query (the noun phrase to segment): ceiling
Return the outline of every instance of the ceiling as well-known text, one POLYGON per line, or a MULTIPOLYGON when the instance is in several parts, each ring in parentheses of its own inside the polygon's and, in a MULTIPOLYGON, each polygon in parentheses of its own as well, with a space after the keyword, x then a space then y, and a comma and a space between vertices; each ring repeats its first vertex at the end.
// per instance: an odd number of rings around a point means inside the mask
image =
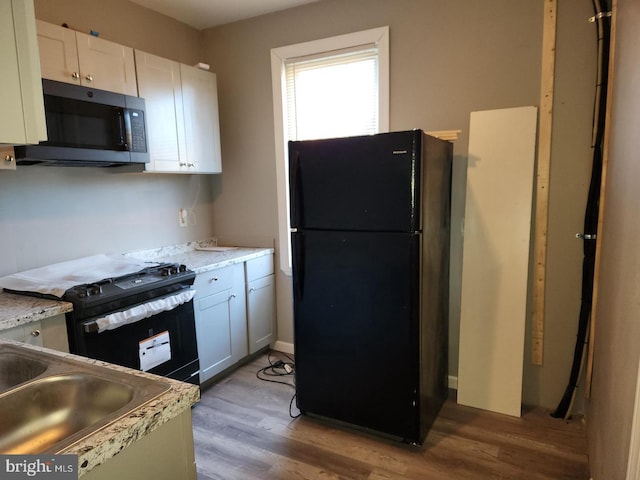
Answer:
POLYGON ((166 15, 200 30, 207 28, 253 17, 313 2, 318 0, 131 0, 132 2, 166 15))

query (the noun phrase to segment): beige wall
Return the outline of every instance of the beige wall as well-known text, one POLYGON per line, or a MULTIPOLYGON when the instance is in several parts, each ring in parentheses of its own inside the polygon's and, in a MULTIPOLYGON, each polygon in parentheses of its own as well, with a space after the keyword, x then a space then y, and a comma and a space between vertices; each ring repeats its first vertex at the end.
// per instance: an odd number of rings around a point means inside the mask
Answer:
POLYGON ((99 37, 184 63, 192 65, 201 60, 201 33, 196 30, 170 18, 125 0, 34 0, 37 19, 60 25, 65 23, 72 29, 88 33, 92 30, 99 32, 99 37))
MULTIPOLYGON (((461 257, 460 225, 463 214, 469 115, 471 111, 538 104, 543 1, 495 0, 487 2, 416 0, 327 0, 204 31, 204 57, 218 75, 224 174, 214 179, 214 229, 219 234, 277 238, 276 186, 269 54, 271 48, 386 25, 390 26, 390 122, 392 130, 419 128, 427 130, 462 129, 462 136, 455 144, 452 258, 452 292, 450 338, 450 374, 457 375, 461 257)), ((589 142, 593 94, 595 36, 586 19, 590 13, 590 0, 560 2, 558 48, 559 72, 552 166, 547 325, 544 366, 525 368, 524 402, 554 407, 560 399, 568 377, 580 302, 581 245, 574 236, 581 229, 590 160, 589 142)), ((281 341, 293 342, 290 277, 278 274, 278 336, 281 341)))
MULTIPOLYGON (((211 214, 212 204, 210 178, 206 176, 191 176, 135 174, 118 174, 106 169, 26 166, 14 171, 0 171, 0 276, 56 262, 98 253, 116 253, 177 243, 211 236, 213 232, 211 214), (198 223, 181 229, 178 224, 178 209, 192 207, 198 223)), ((65 23, 80 30, 99 30, 101 37, 189 63, 199 60, 199 32, 182 24, 123 0, 35 0, 36 18, 55 23, 65 23)))
MULTIPOLYGON (((272 242, 277 235, 276 187, 269 52, 270 48, 389 24, 391 41, 391 129, 422 128, 426 130, 463 129, 462 137, 454 144, 455 161, 453 214, 450 373, 456 376, 461 262, 461 236, 459 228, 463 214, 469 115, 470 111, 538 104, 543 2, 503 0, 487 2, 416 0, 328 0, 200 32, 124 0, 35 0, 37 18, 54 23, 66 23, 81 30, 97 29, 99 36, 189 64, 204 59, 218 75, 223 165, 223 175, 197 177, 130 175, 120 176, 90 169, 71 170, 34 167, 0 175, 0 234, 4 237, 0 263, 0 274, 99 251, 121 251, 176 243, 215 234, 257 245, 272 242), (177 208, 194 203, 199 223, 186 229, 177 228, 177 208), (100 207, 89 208, 83 201, 90 195, 100 207), (45 231, 47 248, 38 247, 45 231)), ((524 402, 554 407, 564 390, 569 371, 580 301, 581 243, 573 238, 581 228, 590 162, 589 140, 594 78, 594 26, 583 20, 591 14, 591 1, 559 2, 557 84, 553 146, 545 359, 544 367, 530 367, 526 352, 524 402)), ((292 342, 291 278, 278 274, 278 334, 281 341, 292 342)))
POLYGON ((640 202, 640 137, 638 133, 640 122, 640 94, 637 89, 640 70, 637 53, 640 42, 640 4, 635 0, 618 0, 613 93, 611 100, 610 144, 606 177, 606 190, 602 231, 598 233, 601 244, 596 315, 595 350, 593 382, 587 420, 587 427, 591 473, 594 480, 623 480, 626 473, 640 353, 640 254, 637 240, 640 235, 640 218, 637 213, 640 202))
MULTIPOLYGON (((545 321, 544 366, 540 368, 531 364, 531 318, 527 324, 525 350, 525 403, 556 407, 568 382, 577 331, 581 297, 581 285, 583 250, 582 242, 575 237, 576 233, 583 231, 584 214, 590 178, 592 153, 591 146, 593 105, 595 90, 596 60, 596 32, 594 24, 586 21, 593 13, 591 0, 558 2, 557 33, 552 143, 552 158, 550 174, 549 207, 545 321)), ((583 407, 583 394, 581 388, 576 397, 575 407, 580 412, 583 407)))

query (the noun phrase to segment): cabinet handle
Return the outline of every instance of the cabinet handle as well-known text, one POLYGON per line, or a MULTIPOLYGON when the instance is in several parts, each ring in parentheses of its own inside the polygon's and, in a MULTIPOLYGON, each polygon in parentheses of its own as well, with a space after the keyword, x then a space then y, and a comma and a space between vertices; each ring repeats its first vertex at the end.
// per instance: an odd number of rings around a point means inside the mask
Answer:
POLYGON ((93 80, 93 76, 89 74, 85 76, 85 78, 88 82, 92 82, 93 80))
POLYGON ((7 163, 11 163, 15 161, 15 158, 12 156, 8 154, 7 154, 4 159, 5 162, 7 163))
POLYGON ((229 300, 230 300, 237 297, 238 296, 234 293, 230 295, 229 300))
POLYGON ((218 281, 218 277, 213 277, 209 279, 209 282, 213 282, 218 281))
POLYGON ((256 289, 253 287, 252 286, 249 290, 249 293, 254 292, 256 289))
POLYGON ((187 163, 187 166, 190 167, 195 167, 195 164, 193 163, 187 163))
POLYGON ((31 331, 31 335, 34 337, 36 337, 40 336, 40 332, 41 333, 39 329, 34 329, 36 330, 31 331))
POLYGON ((184 162, 179 162, 179 166, 185 167, 189 165, 188 164, 184 162))
POLYGON ((73 72, 71 75, 72 79, 77 80, 80 78, 79 74, 77 72, 73 72))

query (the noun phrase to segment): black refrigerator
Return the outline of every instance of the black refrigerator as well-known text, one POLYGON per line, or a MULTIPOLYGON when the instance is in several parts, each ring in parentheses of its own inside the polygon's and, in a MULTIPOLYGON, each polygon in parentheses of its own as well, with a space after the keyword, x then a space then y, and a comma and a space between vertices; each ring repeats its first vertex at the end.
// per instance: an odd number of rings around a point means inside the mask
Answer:
POLYGON ((418 445, 422 443, 447 394, 447 373, 450 199, 452 144, 415 130, 357 137, 289 142, 290 211, 293 273, 295 373, 297 407, 304 414, 320 417, 418 445))

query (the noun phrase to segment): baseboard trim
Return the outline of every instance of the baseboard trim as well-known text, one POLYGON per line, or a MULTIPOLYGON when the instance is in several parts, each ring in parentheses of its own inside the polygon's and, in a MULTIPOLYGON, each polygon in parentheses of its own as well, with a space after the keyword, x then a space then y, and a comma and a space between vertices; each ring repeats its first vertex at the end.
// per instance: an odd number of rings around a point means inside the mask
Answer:
POLYGON ((273 346, 273 350, 279 351, 285 353, 292 354, 293 356, 294 352, 294 347, 293 343, 284 342, 280 341, 276 341, 273 346))

